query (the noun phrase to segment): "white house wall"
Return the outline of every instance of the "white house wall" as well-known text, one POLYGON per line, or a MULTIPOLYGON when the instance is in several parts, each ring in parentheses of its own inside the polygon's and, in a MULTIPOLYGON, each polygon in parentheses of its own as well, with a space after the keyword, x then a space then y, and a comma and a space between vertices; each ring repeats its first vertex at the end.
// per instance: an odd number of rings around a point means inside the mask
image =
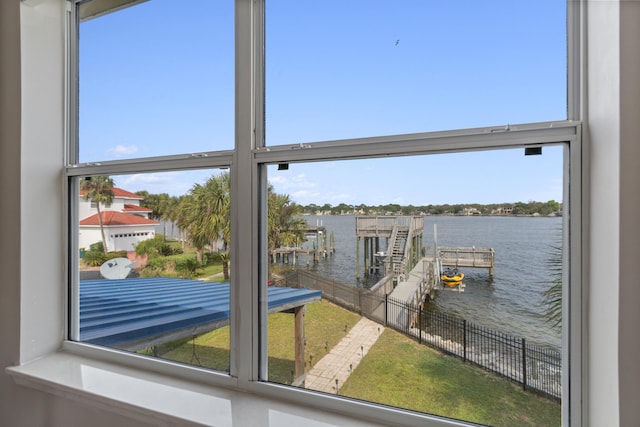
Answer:
MULTIPOLYGON (((155 237, 155 226, 151 225, 135 225, 137 226, 114 227, 105 227, 105 238, 107 242, 108 251, 119 251, 124 250, 129 251, 133 251, 139 242, 155 237)), ((79 239, 79 248, 88 249, 91 244, 102 241, 100 227, 94 227, 84 226, 80 228, 79 239)))

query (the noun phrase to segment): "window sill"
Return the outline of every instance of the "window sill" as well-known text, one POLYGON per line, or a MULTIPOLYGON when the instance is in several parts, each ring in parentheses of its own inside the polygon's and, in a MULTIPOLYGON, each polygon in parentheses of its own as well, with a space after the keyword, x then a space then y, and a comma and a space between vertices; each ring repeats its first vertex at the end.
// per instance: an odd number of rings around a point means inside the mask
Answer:
POLYGON ((233 427, 255 426, 258 419, 260 425, 271 426, 293 425, 330 426, 369 426, 373 424, 311 408, 266 398, 255 394, 241 392, 137 369, 125 367, 121 365, 63 351, 23 365, 7 368, 7 372, 17 384, 53 394, 65 398, 89 404, 148 423, 160 425, 228 426, 233 427))

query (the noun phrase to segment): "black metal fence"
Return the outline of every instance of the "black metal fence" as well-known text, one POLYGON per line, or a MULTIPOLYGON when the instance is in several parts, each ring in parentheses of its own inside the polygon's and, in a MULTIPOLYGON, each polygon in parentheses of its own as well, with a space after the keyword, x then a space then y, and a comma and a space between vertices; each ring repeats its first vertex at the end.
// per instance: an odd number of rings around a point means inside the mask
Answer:
POLYGON ((374 292, 328 279, 303 270, 298 270, 277 284, 285 286, 294 286, 322 290, 324 298, 414 338, 419 342, 429 345, 519 383, 526 389, 532 389, 551 398, 559 399, 561 395, 561 355, 557 350, 538 346, 527 343, 525 339, 508 335, 502 332, 483 327, 454 316, 439 312, 424 310, 419 306, 387 297, 388 289, 381 288, 374 292))
POLYGON ((521 384, 524 389, 531 389, 558 400, 561 396, 561 355, 557 350, 534 345, 527 343, 525 338, 516 337, 472 323, 460 318, 443 313, 430 311, 387 297, 385 301, 385 321, 386 325, 413 337, 421 343, 427 344, 488 370, 499 374, 521 384))
POLYGON ((321 290, 324 298, 338 305, 382 323, 384 322, 384 304, 385 296, 393 287, 392 283, 378 288, 377 290, 371 290, 342 283, 336 280, 318 275, 304 270, 295 270, 283 279, 276 281, 276 286, 282 286, 299 287, 317 290, 321 290))

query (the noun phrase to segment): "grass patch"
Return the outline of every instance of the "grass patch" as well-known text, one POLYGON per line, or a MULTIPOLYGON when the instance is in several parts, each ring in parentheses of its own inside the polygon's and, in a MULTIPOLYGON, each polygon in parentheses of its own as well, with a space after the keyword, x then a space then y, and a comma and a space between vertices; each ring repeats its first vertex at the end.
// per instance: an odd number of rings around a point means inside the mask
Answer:
MULTIPOLYGON (((200 278, 212 276, 221 272, 222 274, 223 268, 222 264, 218 261, 209 261, 207 264, 199 268, 197 272, 197 277, 200 278)), ((215 281, 224 281, 224 278, 221 277, 220 280, 215 281)))
MULTIPOLYGON (((307 344, 305 348, 305 360, 309 369, 335 346, 358 321, 361 316, 323 300, 307 305, 305 317, 305 336, 307 344)), ((165 359, 196 365, 228 373, 230 360, 229 345, 229 327, 223 327, 191 339, 187 339, 157 347, 156 354, 165 359)), ((269 380, 277 383, 291 384, 295 353, 294 315, 285 313, 274 313, 268 316, 268 358, 269 380)), ((151 349, 145 349, 143 354, 152 354, 151 349)))
POLYGON ((522 390, 521 386, 455 358, 441 353, 418 343, 390 329, 386 329, 379 339, 341 389, 341 395, 442 416, 495 426, 559 426, 561 422, 560 404, 522 390))
MULTIPOLYGON (((397 407, 494 426, 559 426, 561 422, 560 404, 522 390, 521 386, 451 356, 445 355, 387 328, 340 390, 340 395, 397 407)), ((323 300, 308 305, 305 317, 305 335, 307 342, 305 349, 306 370, 308 370, 333 348, 359 320, 360 316, 323 300)), ((169 344, 158 349, 158 356, 172 360, 197 365, 224 372, 229 371, 229 327, 224 327, 189 340, 169 344)), ((286 313, 275 313, 268 316, 268 364, 270 381, 285 384, 291 384, 294 365, 294 316, 286 313)))

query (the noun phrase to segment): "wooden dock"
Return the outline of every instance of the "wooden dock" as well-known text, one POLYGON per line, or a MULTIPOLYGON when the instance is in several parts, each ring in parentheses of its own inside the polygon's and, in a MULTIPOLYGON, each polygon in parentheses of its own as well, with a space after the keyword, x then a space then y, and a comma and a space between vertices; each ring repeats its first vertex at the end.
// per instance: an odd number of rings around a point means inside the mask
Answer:
POLYGON ((431 294, 436 284, 433 262, 424 257, 420 262, 418 262, 410 272, 399 278, 396 286, 389 295, 390 298, 416 305, 421 305, 426 296, 431 294))
POLYGON ((335 253, 335 245, 333 233, 328 234, 326 228, 322 225, 307 225, 304 230, 301 230, 307 240, 312 242, 313 247, 289 246, 283 246, 269 251, 270 260, 274 264, 280 262, 284 264, 290 264, 295 265, 299 264, 299 257, 303 255, 307 266, 312 262, 317 263, 320 258, 325 258, 335 253))
POLYGON ((364 268, 365 274, 377 273, 384 276, 391 273, 395 276, 407 273, 421 257, 420 252, 424 227, 424 218, 420 216, 356 216, 356 227, 357 248, 356 257, 356 277, 360 277, 361 260, 360 255, 361 241, 363 242, 364 256, 364 268))
POLYGON ((300 264, 300 255, 304 256, 304 262, 308 266, 311 262, 316 263, 318 262, 320 257, 325 258, 330 255, 330 251, 322 249, 321 250, 298 247, 281 247, 270 251, 271 261, 274 265, 279 262, 283 264, 289 264, 296 265, 300 264))
MULTIPOLYGON (((434 298, 433 293, 438 282, 437 278, 438 274, 437 270, 433 261, 423 257, 408 274, 399 279, 396 286, 389 295, 390 299, 403 302, 415 307, 421 306, 426 301, 427 297, 434 298)), ((417 312, 403 307, 391 314, 387 314, 386 322, 401 330, 407 330, 413 327, 418 320, 416 317, 417 312)))
MULTIPOLYGON (((495 264, 495 253, 493 248, 469 247, 437 247, 437 257, 442 267, 453 267, 458 268, 462 267, 479 268, 489 268, 489 276, 493 277, 495 264)), ((425 254, 433 254, 434 250, 432 248, 425 248, 425 254)))

